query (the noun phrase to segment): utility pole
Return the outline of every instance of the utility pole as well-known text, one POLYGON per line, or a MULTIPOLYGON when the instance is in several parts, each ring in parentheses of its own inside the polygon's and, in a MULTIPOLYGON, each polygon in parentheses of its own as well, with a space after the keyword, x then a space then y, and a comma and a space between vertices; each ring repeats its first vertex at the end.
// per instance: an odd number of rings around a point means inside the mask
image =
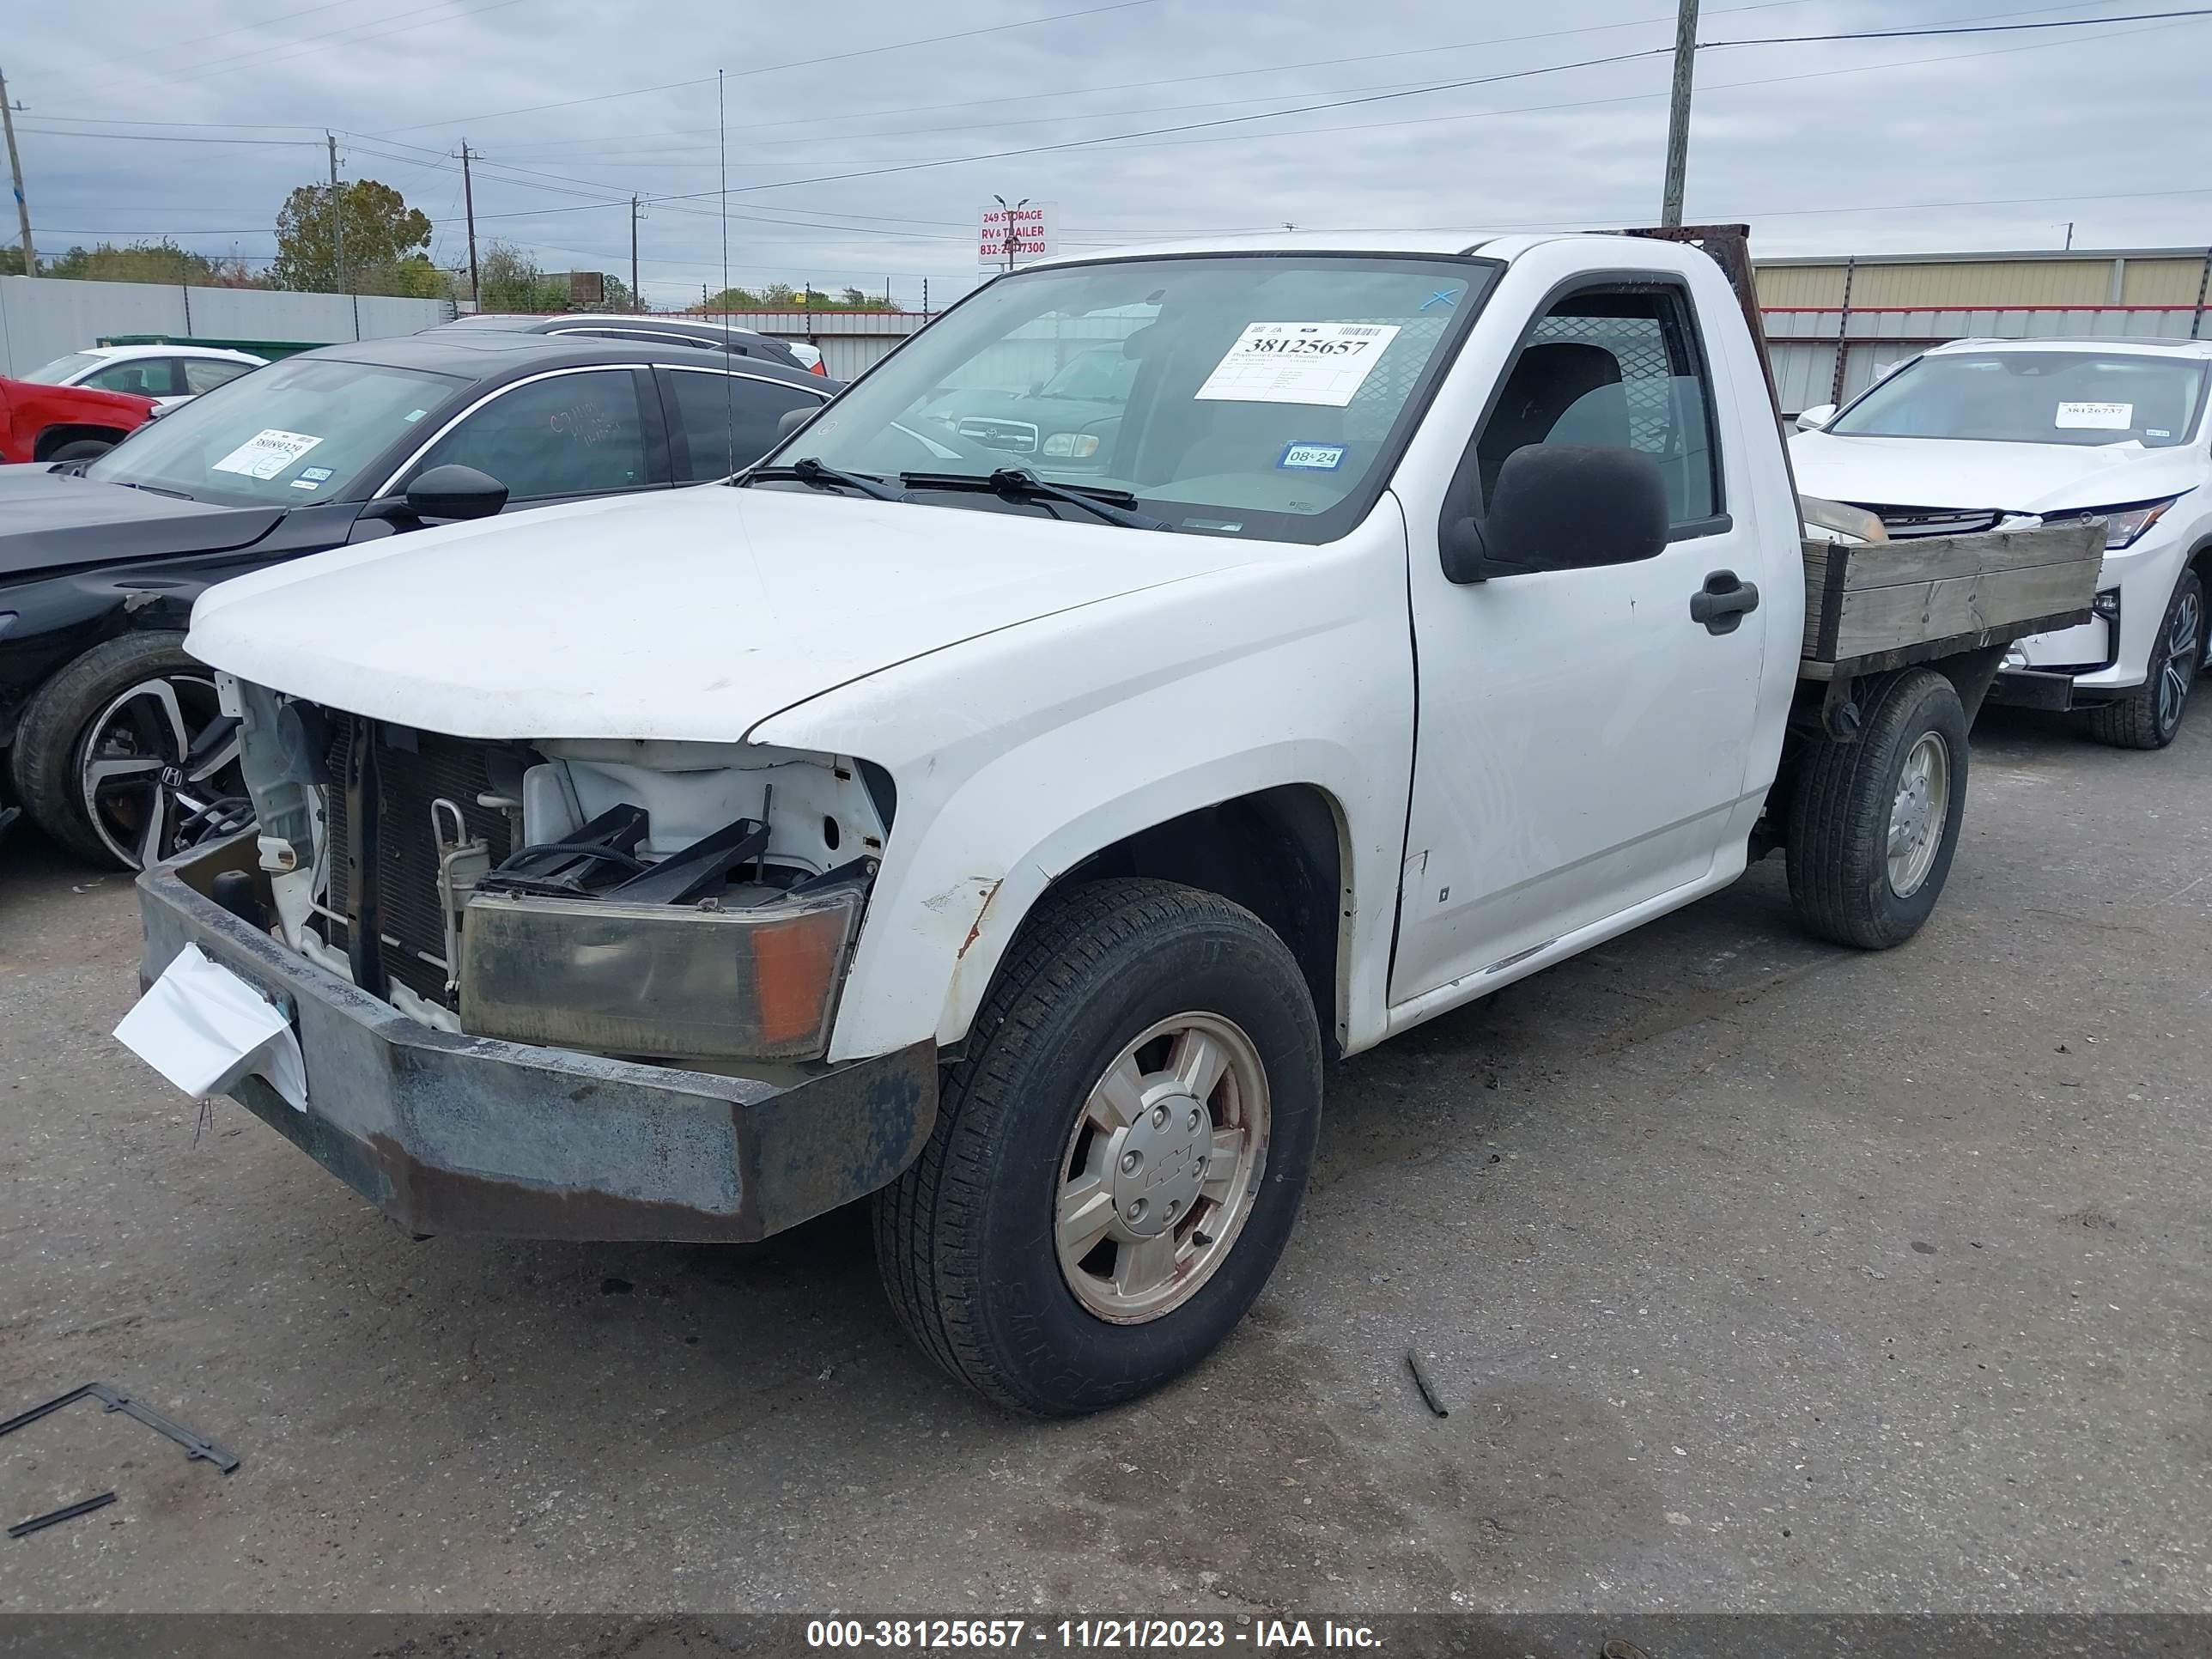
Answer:
POLYGON ((1678 0, 1678 31, 1675 43, 1662 220, 1663 225, 1671 228, 1681 225, 1699 0, 1678 0))
POLYGON ((23 183, 22 173, 12 119, 13 106, 8 94, 4 74, 0 74, 0 127, 4 127, 6 148, 17 216, 26 276, 37 276, 34 246, 23 183))
POLYGON ((464 177, 465 212, 466 216, 467 237, 471 303, 481 307, 473 209, 472 182, 470 168, 471 155, 467 143, 464 138, 460 155, 464 177))
POLYGON ((1018 240, 1016 216, 1021 208, 1026 205, 1029 198, 1024 198, 1010 205, 1003 197, 994 193, 994 198, 1006 211, 1006 218, 1004 241, 1004 252, 1006 272, 1011 273, 1015 268, 1015 257, 1018 240))
POLYGON ((335 249, 337 279, 333 292, 347 293, 343 238, 343 211, 339 186, 337 155, 334 134, 326 133, 329 149, 330 185, 331 198, 335 229, 335 249))
POLYGON ((635 193, 630 200, 631 216, 630 220, 631 240, 630 257, 630 289, 633 312, 642 312, 641 292, 640 287, 638 244, 638 224, 639 198, 635 193))

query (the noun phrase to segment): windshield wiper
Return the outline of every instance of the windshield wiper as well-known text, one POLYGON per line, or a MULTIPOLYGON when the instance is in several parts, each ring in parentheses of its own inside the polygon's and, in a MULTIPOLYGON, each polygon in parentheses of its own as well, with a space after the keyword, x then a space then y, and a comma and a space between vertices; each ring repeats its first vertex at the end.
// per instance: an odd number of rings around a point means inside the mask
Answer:
MULTIPOLYGON (((112 479, 107 481, 126 487, 172 498, 189 501, 195 499, 186 492, 127 480, 112 479)), ((81 471, 76 476, 86 476, 81 471)))
POLYGON ((878 500, 897 501, 905 499, 902 493, 886 487, 880 480, 830 467, 816 458, 808 457, 786 465, 754 468, 732 481, 742 487, 756 481, 791 479, 816 489, 844 488, 878 500))
POLYGON ((1001 468, 988 475, 942 473, 902 472, 899 480, 909 489, 931 489, 988 491, 1021 500, 1050 500, 1083 507, 1102 520, 1127 527, 1172 532, 1174 525, 1135 510, 1137 497, 1127 491, 1066 487, 1047 481, 1024 468, 1001 468))

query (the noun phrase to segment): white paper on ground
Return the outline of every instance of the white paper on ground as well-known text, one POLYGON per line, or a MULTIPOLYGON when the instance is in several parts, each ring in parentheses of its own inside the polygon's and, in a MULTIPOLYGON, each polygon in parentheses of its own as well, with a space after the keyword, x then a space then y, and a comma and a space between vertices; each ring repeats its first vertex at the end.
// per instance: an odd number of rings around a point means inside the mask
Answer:
POLYGON ((295 1110, 306 1111, 307 1089, 303 1055, 286 1015, 239 975, 207 958, 194 945, 187 944, 114 1030, 115 1037, 195 1100, 226 1091, 244 1074, 261 1075, 295 1110))
POLYGON ((1257 322, 1248 325, 1194 396, 1198 400, 1288 404, 1346 407, 1401 329, 1400 325, 1330 322, 1257 322))

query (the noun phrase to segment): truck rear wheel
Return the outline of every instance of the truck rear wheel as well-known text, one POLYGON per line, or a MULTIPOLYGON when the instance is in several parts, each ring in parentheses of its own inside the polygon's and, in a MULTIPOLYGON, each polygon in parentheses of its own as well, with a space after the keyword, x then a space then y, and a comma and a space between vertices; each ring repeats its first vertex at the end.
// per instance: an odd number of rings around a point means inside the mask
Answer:
POLYGON ((1825 939, 1863 949, 1886 949, 1912 937, 1932 911, 1946 881, 1960 832, 1968 769, 1967 726, 1962 707, 1951 682, 1930 670, 1914 668, 1898 672, 1874 697, 1863 729, 1852 744, 1819 739, 1801 761, 1791 810, 1787 866, 1791 902, 1802 925, 1825 939))
POLYGON ((1251 913, 1218 896, 1161 880, 1113 878, 1050 896, 1025 926, 970 1032, 967 1057, 946 1069, 936 1127, 919 1161, 875 1200, 878 1263, 895 1310, 911 1336, 949 1372, 996 1401, 1040 1415, 1079 1415, 1137 1397, 1193 1368, 1229 1334, 1259 1293, 1289 1238, 1314 1155, 1322 1091, 1322 1048, 1311 995, 1294 957, 1251 913))

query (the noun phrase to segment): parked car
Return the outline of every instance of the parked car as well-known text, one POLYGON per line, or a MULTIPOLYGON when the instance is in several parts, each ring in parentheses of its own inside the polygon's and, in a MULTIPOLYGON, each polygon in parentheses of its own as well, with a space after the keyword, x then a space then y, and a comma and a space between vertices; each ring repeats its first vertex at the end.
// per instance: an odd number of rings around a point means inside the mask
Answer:
POLYGON ((179 345, 94 347, 67 355, 19 377, 0 376, 0 464, 85 460, 103 453, 161 410, 166 410, 264 366, 267 359, 234 350, 179 345))
MULTIPOLYGON (((151 994, 125 1038, 197 1094, 224 1088, 413 1233, 745 1241, 872 1195, 878 1261, 896 1312, 927 1354, 992 1399, 1039 1413, 1092 1411, 1155 1389, 1200 1361, 1257 1297, 1287 1243, 1316 1146, 1325 1066, 1717 890, 1778 847, 1804 926, 1864 949, 1900 944, 1931 914, 1960 840, 1970 720, 2028 594, 2088 610, 2097 533, 2081 525, 2028 532, 2015 572, 1911 611, 1882 604, 1885 547, 1826 548, 1823 613, 1808 638, 1799 512, 1745 302, 1705 251, 1644 236, 1401 236, 1330 246, 1309 237, 1041 264, 982 286, 731 487, 476 524, 246 576, 202 598, 189 636, 240 714, 259 824, 139 878, 151 994), (1021 379, 1042 319, 1119 318, 1139 366, 1104 474, 988 451, 927 417, 946 386, 1021 379), (175 1044, 213 1004, 264 1010, 216 1061, 175 1044), (1979 638, 1961 650, 1946 611, 1971 598, 1979 638)), ((1704 229, 1748 295, 1746 251, 1704 229)))
POLYGON ((2104 571, 2092 621, 2021 641, 2001 674, 1991 699, 2049 709, 2086 708, 2090 731, 2116 746, 2154 750, 2171 743, 2212 645, 2206 626, 2206 590, 2212 583, 2212 447, 2206 395, 2212 342, 2068 339, 2027 341, 1971 340, 1936 347, 1888 374, 1839 410, 1825 404, 1801 414, 1790 452, 1801 489, 1875 511, 1893 538, 2008 528, 2100 515, 2108 525, 2104 571))
POLYGON ((775 360, 821 376, 826 374, 821 352, 810 343, 773 337, 715 319, 641 313, 475 313, 439 325, 426 331, 468 331, 489 328, 545 334, 635 341, 650 344, 686 344, 775 360))
POLYGON ((1102 471, 1113 451, 1113 441, 1139 364, 1117 343, 1077 351, 1057 372, 1023 390, 980 389, 946 392, 927 412, 963 435, 1012 454, 1034 455, 1053 462, 1058 471, 1102 471))
POLYGON ((368 341, 297 354, 164 417, 87 465, 0 467, 0 743, 16 796, 48 834, 78 854, 131 867, 161 857, 236 815, 235 744, 220 722, 212 676, 180 648, 193 599, 213 583, 283 559, 501 510, 725 478, 768 448, 787 414, 820 407, 836 385, 775 362, 694 349, 488 331, 368 341))

